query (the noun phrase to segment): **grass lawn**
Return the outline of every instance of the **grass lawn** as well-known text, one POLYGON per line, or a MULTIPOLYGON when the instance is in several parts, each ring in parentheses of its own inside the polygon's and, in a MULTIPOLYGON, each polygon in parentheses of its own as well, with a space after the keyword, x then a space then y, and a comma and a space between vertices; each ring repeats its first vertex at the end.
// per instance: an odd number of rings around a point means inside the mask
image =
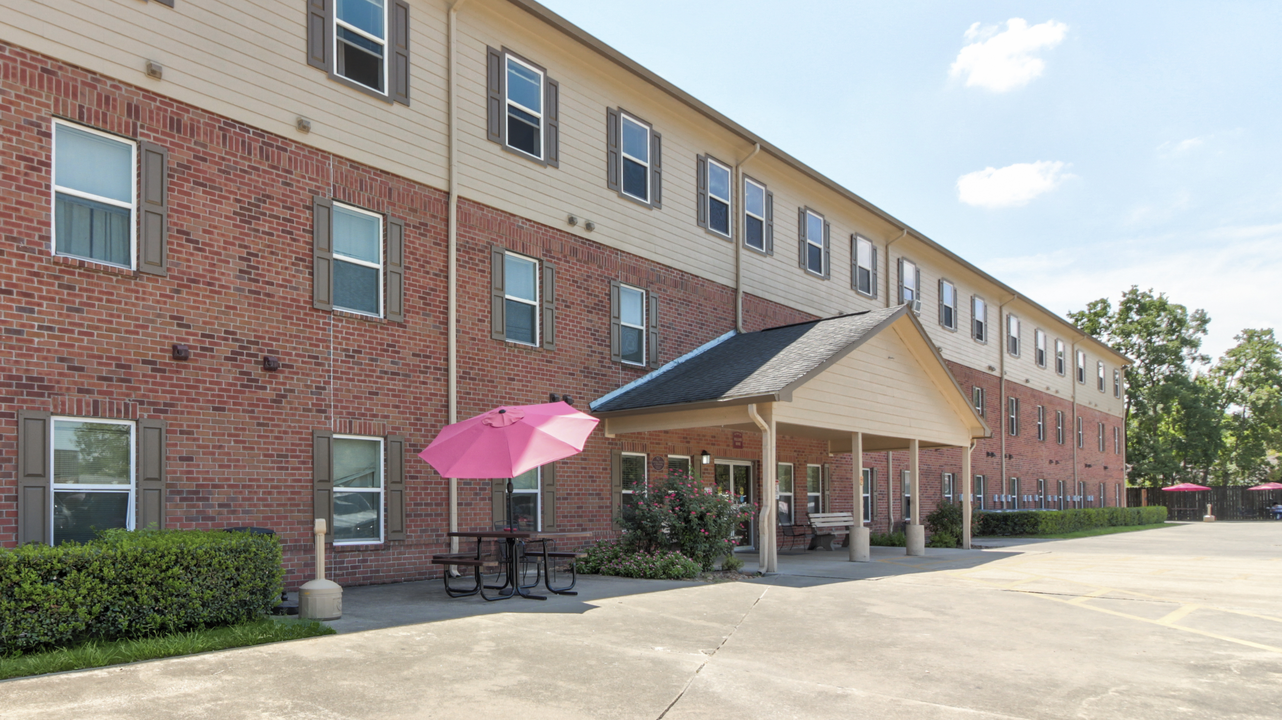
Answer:
POLYGON ((1054 539, 1073 539, 1128 532, 1157 529, 1176 526, 1171 523, 1158 523, 1149 525, 1129 526, 1113 526, 1088 529, 1066 533, 1039 535, 989 536, 990 537, 1008 537, 1054 539))
POLYGON ((145 639, 112 641, 90 641, 74 647, 50 650, 13 657, 0 657, 0 679, 98 667, 161 658, 333 634, 333 629, 317 621, 289 619, 262 619, 239 625, 187 632, 145 639))

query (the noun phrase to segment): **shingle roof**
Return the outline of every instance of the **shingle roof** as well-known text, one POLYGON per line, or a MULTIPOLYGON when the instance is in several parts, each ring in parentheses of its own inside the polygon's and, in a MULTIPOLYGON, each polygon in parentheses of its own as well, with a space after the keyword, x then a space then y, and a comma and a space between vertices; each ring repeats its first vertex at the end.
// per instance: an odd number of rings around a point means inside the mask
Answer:
POLYGON ((652 407, 753 397, 778 393, 815 370, 852 344, 874 334, 878 328, 906 310, 902 307, 892 307, 736 335, 710 348, 697 350, 633 384, 592 403, 592 411, 601 413, 652 407))

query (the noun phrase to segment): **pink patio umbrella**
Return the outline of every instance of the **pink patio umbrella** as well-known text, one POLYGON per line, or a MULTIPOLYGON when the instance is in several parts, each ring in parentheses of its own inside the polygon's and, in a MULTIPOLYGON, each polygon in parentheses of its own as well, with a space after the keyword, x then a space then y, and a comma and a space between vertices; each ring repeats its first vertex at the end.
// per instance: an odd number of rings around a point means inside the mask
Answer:
POLYGON ((1189 492, 1210 490, 1210 487, 1189 483, 1181 483, 1172 486, 1160 488, 1164 491, 1169 492, 1189 492))
POLYGON ((1265 483, 1247 488, 1248 491, 1259 491, 1282 490, 1282 483, 1270 482, 1265 483))
POLYGON ((600 420, 577 410, 563 402, 536 405, 500 407, 469 419, 445 427, 419 456, 435 468, 442 477, 478 479, 513 478, 529 470, 579 453, 600 420))

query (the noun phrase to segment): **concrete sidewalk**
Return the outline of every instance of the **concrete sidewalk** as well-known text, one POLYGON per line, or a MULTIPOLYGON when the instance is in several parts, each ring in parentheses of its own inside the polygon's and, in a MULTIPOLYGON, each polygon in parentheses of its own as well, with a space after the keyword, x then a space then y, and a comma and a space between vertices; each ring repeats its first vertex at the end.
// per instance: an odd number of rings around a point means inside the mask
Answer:
POLYGON ((843 563, 841 552, 780 557, 783 574, 749 582, 679 583, 586 578, 581 596, 487 604, 475 599, 445 600, 437 582, 350 590, 341 635, 0 684, 0 712, 6 720, 24 718, 442 718, 508 715, 525 718, 848 718, 853 716, 931 718, 1276 717, 1282 698, 1282 619, 1275 607, 1282 591, 1282 525, 1220 523, 1011 547, 1001 551, 933 551, 924 558, 906 558, 899 549, 880 549, 868 566, 843 563))

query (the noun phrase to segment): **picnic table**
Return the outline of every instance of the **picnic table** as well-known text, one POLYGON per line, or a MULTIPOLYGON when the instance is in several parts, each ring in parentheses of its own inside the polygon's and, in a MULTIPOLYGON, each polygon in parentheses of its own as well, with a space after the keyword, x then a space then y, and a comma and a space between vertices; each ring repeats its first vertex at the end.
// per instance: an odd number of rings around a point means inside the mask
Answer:
POLYGON ((579 553, 554 550, 555 539, 592 537, 590 532, 545 532, 504 529, 485 531, 459 531, 446 533, 448 537, 469 538, 476 540, 475 553, 452 553, 433 556, 432 563, 447 566, 444 581, 447 593, 453 598, 478 594, 487 601, 507 599, 518 595, 527 599, 545 600, 546 596, 527 592, 538 585, 540 574, 549 593, 564 595, 575 595, 573 588, 577 582, 577 573, 574 563, 570 564, 571 580, 568 585, 554 587, 551 580, 554 560, 563 559, 574 560, 579 553), (471 567, 475 583, 471 588, 451 587, 448 566, 471 567), (481 572, 486 568, 497 568, 504 580, 500 585, 486 585, 481 572), (536 576, 533 583, 523 584, 521 566, 530 562, 532 557, 535 564, 536 576), (486 557, 483 551, 486 540, 500 541, 498 557, 486 557), (528 545, 538 544, 538 552, 530 552, 528 545), (497 591, 492 598, 484 592, 488 589, 497 591))

